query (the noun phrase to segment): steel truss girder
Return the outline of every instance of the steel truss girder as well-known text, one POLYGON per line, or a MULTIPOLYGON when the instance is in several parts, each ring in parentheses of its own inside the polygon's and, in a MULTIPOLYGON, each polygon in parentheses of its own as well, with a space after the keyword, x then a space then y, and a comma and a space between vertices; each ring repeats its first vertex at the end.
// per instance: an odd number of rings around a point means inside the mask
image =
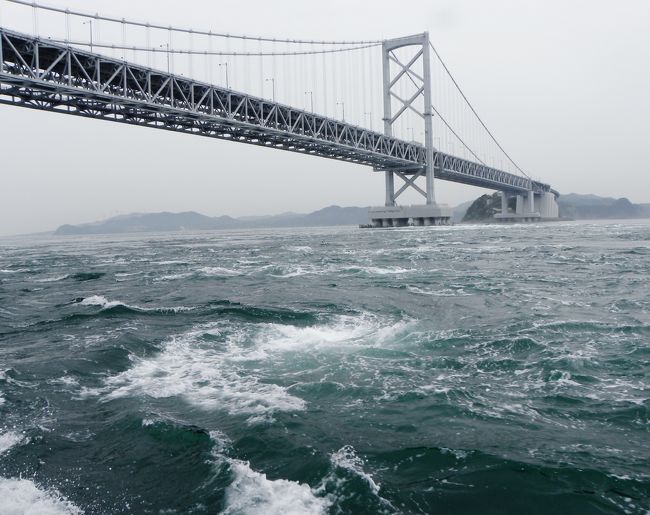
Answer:
MULTIPOLYGON (((256 97, 59 44, 10 31, 0 27, 0 103, 159 128, 275 148, 367 165, 381 171, 388 170, 398 172, 409 183, 408 175, 421 175, 427 163, 426 149, 419 144, 407 142, 376 132, 256 97)), ((442 179, 509 191, 528 191, 532 186, 527 179, 445 154, 435 153, 432 161, 442 179)), ((533 181, 532 188, 538 192, 551 190, 548 185, 533 181)))
POLYGON ((2 95, 11 97, 8 103, 49 110, 60 110, 57 106, 64 105, 69 108, 63 111, 148 125, 151 118, 168 120, 163 124, 174 130, 184 130, 192 124, 196 133, 229 139, 236 133, 238 141, 269 146, 364 164, 375 167, 396 167, 425 163, 424 151, 419 145, 410 143, 356 126, 231 90, 170 74, 13 32, 0 28, 1 56, 0 83, 10 87, 2 88, 2 95), (146 116, 131 116, 126 114, 127 109, 148 114, 146 116), (207 126, 228 128, 222 136, 219 130, 206 130, 207 126), (180 123, 168 123, 171 117, 187 118, 180 123), (39 97, 38 91, 47 93, 39 97), (40 104, 34 101, 40 97, 40 104))

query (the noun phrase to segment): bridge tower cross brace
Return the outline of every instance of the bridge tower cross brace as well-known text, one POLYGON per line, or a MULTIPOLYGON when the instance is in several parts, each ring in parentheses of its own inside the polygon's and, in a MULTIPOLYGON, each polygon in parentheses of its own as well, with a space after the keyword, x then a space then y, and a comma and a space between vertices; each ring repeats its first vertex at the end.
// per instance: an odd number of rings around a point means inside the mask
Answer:
POLYGON ((385 206, 395 206, 395 199, 410 186, 425 197, 427 206, 435 204, 434 185, 434 159, 431 82, 429 32, 383 41, 382 46, 383 81, 384 133, 388 136, 393 136, 393 127, 405 114, 409 109, 424 120, 424 140, 426 160, 425 166, 408 178, 401 170, 385 170, 386 199, 385 206), (409 98, 401 98, 398 89, 401 80, 411 81, 417 91, 409 98), (405 47, 415 47, 416 53, 405 63, 396 56, 395 50, 405 47), (404 185, 395 193, 394 177, 396 174, 404 180, 404 185), (426 191, 422 190, 414 181, 422 175, 426 177, 426 191), (393 99, 397 100, 402 105, 393 113, 393 99), (396 72, 392 73, 391 63, 396 64, 396 72), (423 107, 418 109, 418 103, 421 98, 423 107))

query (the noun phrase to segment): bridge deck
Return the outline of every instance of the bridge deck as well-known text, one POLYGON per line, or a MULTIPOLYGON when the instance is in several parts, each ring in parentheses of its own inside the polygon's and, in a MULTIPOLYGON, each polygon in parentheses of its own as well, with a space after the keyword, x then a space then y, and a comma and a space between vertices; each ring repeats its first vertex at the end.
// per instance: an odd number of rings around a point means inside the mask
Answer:
MULTIPOLYGON (((426 156, 424 147, 326 117, 228 89, 63 45, 0 28, 0 103, 146 126, 259 145, 367 165, 379 170, 395 170, 405 174, 417 173, 423 168, 426 156)), ((531 182, 526 178, 437 151, 434 156, 437 178, 494 189, 521 192, 531 189, 531 182)), ((533 181, 532 188, 537 192, 551 191, 549 185, 533 181)))

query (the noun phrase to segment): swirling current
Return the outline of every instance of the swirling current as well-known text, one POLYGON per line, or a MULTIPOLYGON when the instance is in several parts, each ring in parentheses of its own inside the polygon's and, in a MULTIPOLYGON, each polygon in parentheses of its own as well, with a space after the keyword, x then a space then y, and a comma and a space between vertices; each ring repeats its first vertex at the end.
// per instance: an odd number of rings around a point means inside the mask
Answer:
POLYGON ((342 228, 240 231, 69 238, 40 237, 0 240, 0 514, 110 513, 341 514, 386 513, 609 513, 648 514, 650 507, 650 222, 640 221, 436 227, 377 230, 342 228))

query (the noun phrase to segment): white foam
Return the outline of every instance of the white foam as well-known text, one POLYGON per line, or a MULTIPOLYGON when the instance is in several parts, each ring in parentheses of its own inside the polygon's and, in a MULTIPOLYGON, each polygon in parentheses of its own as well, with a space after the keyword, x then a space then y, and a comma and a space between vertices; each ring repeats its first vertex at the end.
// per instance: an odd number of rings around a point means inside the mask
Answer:
POLYGON ((308 275, 318 275, 322 274, 326 272, 324 269, 319 271, 313 268, 306 268, 302 266, 289 266, 282 273, 268 274, 272 277, 281 278, 290 278, 303 276, 308 275))
POLYGON ((331 455, 330 459, 333 465, 344 469, 363 479, 368 485, 374 494, 377 495, 380 489, 380 484, 376 483, 371 475, 363 470, 364 462, 356 453, 353 447, 349 445, 346 445, 331 455))
POLYGON ((134 272, 119 272, 114 274, 116 278, 120 278, 129 277, 133 276, 140 275, 144 272, 142 271, 138 271, 134 272))
POLYGON ((213 453, 218 468, 226 466, 232 475, 232 481, 226 490, 226 505, 223 514, 268 515, 312 515, 325 514, 332 503, 328 497, 319 497, 309 485, 283 479, 270 480, 262 473, 253 470, 248 462, 231 458, 225 455, 232 442, 228 437, 219 431, 210 431, 210 437, 214 444, 213 453))
MULTIPOLYGON (((400 321, 393 325, 382 325, 379 319, 366 315, 360 316, 340 316, 330 323, 313 326, 302 327, 279 324, 264 324, 262 329, 256 338, 257 345, 255 349, 265 354, 293 350, 309 350, 315 348, 339 347, 343 346, 347 349, 357 346, 375 346, 380 345, 389 340, 408 325, 408 321, 400 321)), ((262 357, 257 354, 252 357, 257 358, 262 357)))
POLYGON ((23 435, 14 431, 10 431, 8 432, 0 434, 0 456, 8 451, 13 447, 22 443, 26 442, 26 437, 23 435))
POLYGON ((210 410, 223 409, 232 415, 247 415, 249 423, 271 420, 273 413, 280 411, 295 411, 305 409, 305 404, 303 400, 288 393, 286 388, 273 384, 262 383, 253 374, 238 371, 231 359, 242 351, 235 348, 223 350, 215 348, 201 346, 197 339, 200 333, 195 332, 171 340, 164 347, 161 353, 152 358, 143 359, 135 358, 135 366, 120 374, 107 379, 104 393, 107 399, 136 395, 144 395, 155 398, 181 397, 197 407, 210 410))
MULTIPOLYGON (((80 384, 77 379, 71 376, 62 376, 58 378, 46 380, 48 384, 65 386, 72 387, 76 387, 80 384)), ((98 341, 103 341, 103 337, 99 336, 93 337, 86 338, 88 339, 92 338, 98 341)))
POLYGON ((70 275, 67 274, 59 276, 44 278, 35 280, 35 282, 44 283, 57 282, 65 279, 69 277, 69 276, 70 275))
POLYGON ((24 479, 10 479, 0 478, 0 512, 4 515, 27 515, 31 514, 46 515, 73 515, 82 514, 81 510, 55 490, 51 489, 46 490, 40 489, 31 481, 24 479))
POLYGON ((144 358, 132 356, 134 364, 130 369, 106 379, 102 388, 93 390, 83 390, 83 394, 98 395, 110 399, 132 396, 145 396, 158 399, 178 397, 202 409, 211 410, 220 409, 232 415, 245 416, 249 424, 272 421, 275 413, 305 410, 306 402, 291 393, 288 387, 263 380, 265 368, 288 359, 286 353, 307 353, 321 349, 345 352, 362 347, 386 346, 410 323, 403 320, 390 326, 377 316, 340 316, 325 324, 303 327, 270 323, 239 323, 235 325, 225 321, 204 325, 172 338, 163 345, 160 354, 144 358))
POLYGON ((367 274, 372 275, 394 275, 410 273, 416 271, 415 269, 406 269, 398 266, 392 267, 363 266, 347 266, 349 267, 344 267, 340 270, 347 271, 360 271, 367 274))
POLYGON ((453 289, 445 288, 440 290, 436 290, 421 288, 415 286, 407 285, 406 288, 410 291, 417 294, 435 296, 445 297, 460 296, 469 296, 470 294, 464 292, 462 288, 458 289, 453 289))
POLYGON ((108 309, 117 306, 121 305, 125 306, 125 304, 119 301, 108 301, 105 297, 97 295, 93 295, 93 296, 85 298, 81 301, 81 304, 87 306, 99 306, 104 309, 108 309))
POLYGON ((287 247, 287 250, 294 252, 311 254, 313 251, 312 247, 308 246, 291 246, 287 247))
POLYGON ((109 309, 119 306, 122 306, 134 310, 145 312, 159 312, 163 313, 168 312, 178 313, 179 312, 190 311, 196 308, 192 307, 181 306, 167 307, 143 307, 135 305, 130 305, 118 300, 114 301, 109 301, 106 297, 98 295, 93 295, 82 300, 80 304, 87 306, 100 306, 102 310, 109 309))
POLYGON ((310 515, 325 514, 332 502, 326 498, 316 496, 308 484, 302 484, 284 479, 269 480, 266 475, 252 470, 247 462, 232 459, 228 461, 234 478, 226 491, 226 507, 223 513, 227 515, 237 514, 256 515, 310 515))
POLYGON ((241 272, 234 270, 222 267, 203 267, 197 270, 207 276, 228 277, 236 276, 241 275, 241 272))
POLYGON ((187 278, 193 275, 192 273, 180 273, 178 274, 173 274, 165 275, 155 278, 154 281, 169 281, 187 278))

